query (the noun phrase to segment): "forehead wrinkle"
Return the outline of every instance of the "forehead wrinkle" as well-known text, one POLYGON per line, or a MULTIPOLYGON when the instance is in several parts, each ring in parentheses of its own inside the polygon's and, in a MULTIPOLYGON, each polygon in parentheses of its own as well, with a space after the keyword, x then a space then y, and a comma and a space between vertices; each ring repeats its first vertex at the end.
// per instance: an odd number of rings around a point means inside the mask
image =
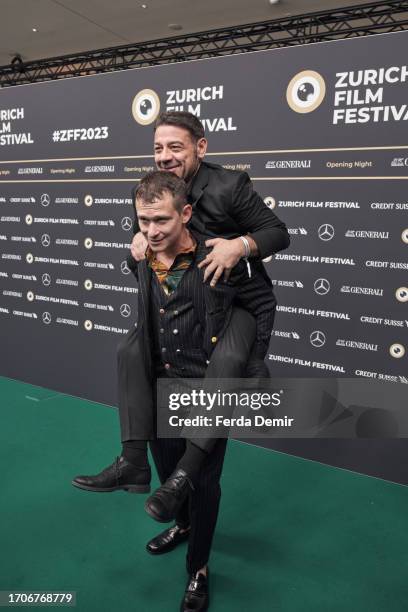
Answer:
POLYGON ((151 201, 144 200, 139 198, 136 198, 136 205, 143 208, 153 209, 156 207, 161 205, 163 201, 162 199, 154 199, 151 201))

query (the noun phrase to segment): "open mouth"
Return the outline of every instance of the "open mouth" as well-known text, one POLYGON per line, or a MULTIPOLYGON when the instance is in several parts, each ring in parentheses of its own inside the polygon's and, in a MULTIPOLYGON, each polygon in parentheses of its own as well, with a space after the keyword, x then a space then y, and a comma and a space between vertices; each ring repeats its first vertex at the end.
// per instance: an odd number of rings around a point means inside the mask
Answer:
POLYGON ((164 170, 168 171, 173 172, 178 168, 180 167, 179 163, 178 165, 172 166, 162 166, 162 170, 164 170))

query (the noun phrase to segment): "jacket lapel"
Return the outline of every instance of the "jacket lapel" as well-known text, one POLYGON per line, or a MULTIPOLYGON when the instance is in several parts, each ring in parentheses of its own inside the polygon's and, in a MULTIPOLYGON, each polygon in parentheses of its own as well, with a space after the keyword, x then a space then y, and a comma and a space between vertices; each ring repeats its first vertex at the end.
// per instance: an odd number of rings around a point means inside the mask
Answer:
POLYGON ((151 344, 149 318, 150 316, 150 304, 151 282, 151 270, 147 265, 146 259, 138 263, 139 284, 138 303, 138 336, 139 340, 142 344, 143 351, 145 356, 146 371, 152 373, 151 354, 151 344))
POLYGON ((190 204, 194 207, 201 197, 204 190, 208 183, 209 179, 208 167, 206 166, 205 162, 201 162, 201 164, 196 176, 195 177, 191 186, 188 197, 190 204))
POLYGON ((138 303, 138 327, 139 329, 144 326, 150 315, 150 299, 149 299, 151 287, 151 270, 148 268, 146 260, 142 260, 138 265, 139 284, 138 303))

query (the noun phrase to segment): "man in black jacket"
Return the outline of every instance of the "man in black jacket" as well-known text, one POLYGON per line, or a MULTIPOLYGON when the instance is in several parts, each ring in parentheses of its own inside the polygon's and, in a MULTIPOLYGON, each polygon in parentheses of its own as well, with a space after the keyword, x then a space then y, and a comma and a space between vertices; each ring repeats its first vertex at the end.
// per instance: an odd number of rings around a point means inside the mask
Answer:
MULTIPOLYGON (((136 195, 136 207, 140 228, 148 243, 145 259, 139 261, 135 270, 139 283, 139 311, 137 328, 132 345, 143 358, 147 377, 154 388, 156 378, 205 378, 216 345, 231 324, 232 306, 237 300, 251 312, 257 324, 269 338, 272 329, 275 301, 263 279, 258 275, 249 277, 247 268, 242 262, 232 270, 228 281, 212 287, 209 282, 203 282, 204 273, 200 266, 210 250, 201 240, 199 233, 186 229, 192 213, 192 206, 186 203, 186 184, 170 172, 153 172, 143 179, 136 195)), ((189 576, 181 610, 205 610, 208 606, 208 562, 220 501, 220 479, 226 447, 226 439, 212 440, 211 453, 204 453, 199 444, 206 446, 205 438, 193 442, 182 439, 157 438, 151 442, 151 448, 162 485, 147 501, 145 507, 151 517, 165 523, 176 517, 176 525, 148 544, 148 551, 154 554, 167 551, 178 541, 188 538, 187 568, 189 576), (199 456, 199 464, 186 465, 186 450, 199 456)), ((234 372, 228 364, 228 373, 238 377, 244 376, 246 363, 242 355, 248 355, 251 347, 246 345, 245 334, 236 341, 241 358, 239 367, 236 359, 234 372)), ((254 362, 265 353, 264 341, 260 337, 252 351, 254 362)), ((250 331, 255 335, 255 325, 246 311, 250 331)), ((153 393, 153 403, 155 409, 156 399, 153 393)))

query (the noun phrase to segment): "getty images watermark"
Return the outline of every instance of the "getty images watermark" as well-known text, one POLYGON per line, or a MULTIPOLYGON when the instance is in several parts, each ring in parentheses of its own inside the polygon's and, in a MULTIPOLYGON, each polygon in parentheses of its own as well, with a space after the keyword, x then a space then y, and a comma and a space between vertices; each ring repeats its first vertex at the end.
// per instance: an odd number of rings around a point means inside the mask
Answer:
POLYGON ((265 425, 275 427, 289 427, 294 423, 294 418, 282 417, 267 417, 261 414, 253 414, 252 411, 267 410, 280 407, 282 398, 283 390, 278 392, 234 391, 223 391, 219 389, 213 392, 203 389, 194 388, 189 391, 183 392, 171 392, 168 399, 168 407, 171 412, 186 408, 190 409, 189 416, 169 415, 169 426, 174 427, 261 427, 265 425), (214 412, 214 416, 200 413, 203 411, 208 412, 214 412), (245 411, 246 415, 236 413, 245 411))
POLYGON ((399 438, 408 437, 408 412, 405 407, 407 384, 375 381, 356 378, 292 379, 194 379, 165 378, 157 380, 157 437, 214 438, 230 437, 253 438, 358 438, 362 437, 379 438, 399 438))

